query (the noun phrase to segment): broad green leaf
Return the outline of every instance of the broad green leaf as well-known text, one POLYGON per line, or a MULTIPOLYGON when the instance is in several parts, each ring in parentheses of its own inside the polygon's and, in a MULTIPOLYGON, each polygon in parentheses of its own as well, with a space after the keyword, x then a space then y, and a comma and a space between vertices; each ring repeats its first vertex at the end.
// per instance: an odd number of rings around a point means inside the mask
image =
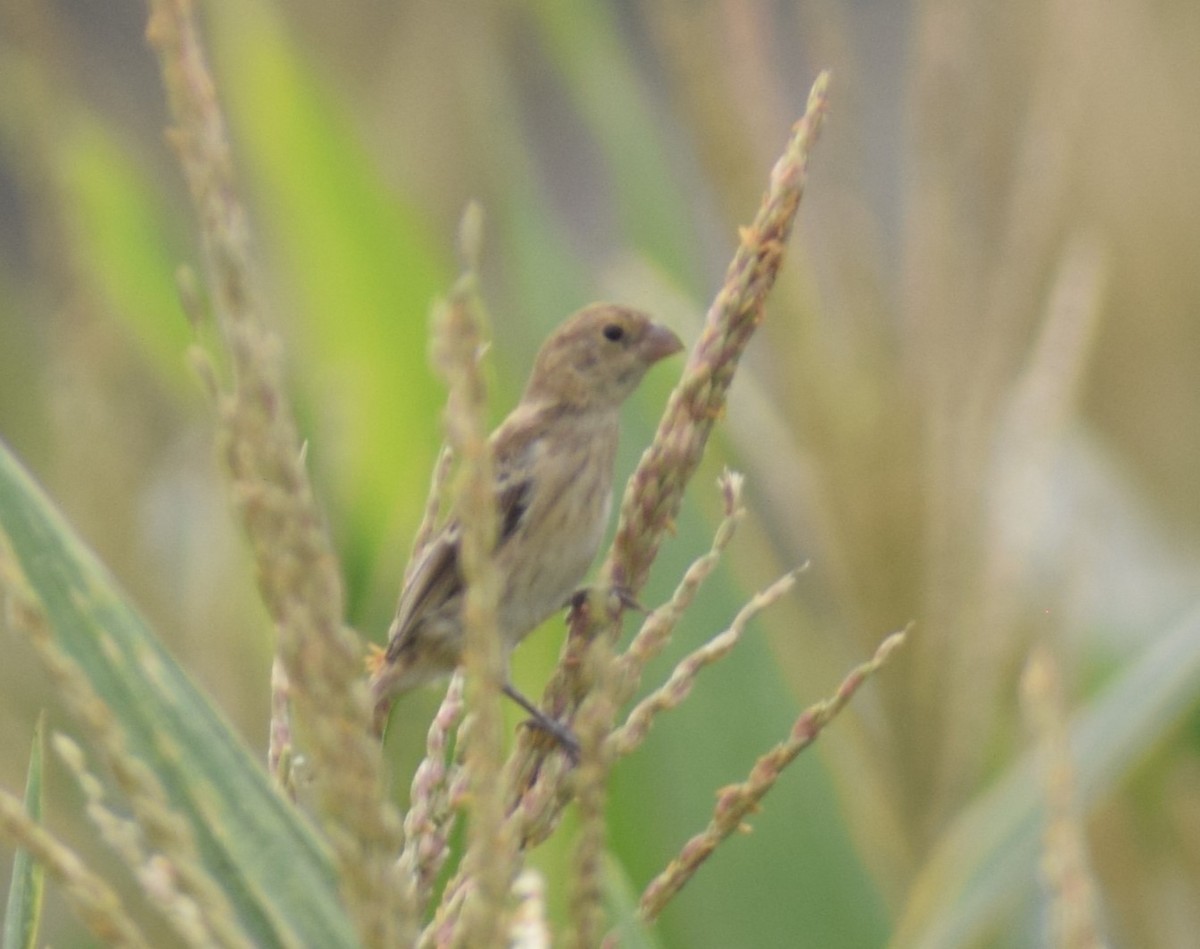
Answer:
MULTIPOLYGON (((1000 923, 1002 912, 1029 894, 1036 881, 1043 825, 1042 789, 1033 755, 1027 755, 954 823, 912 887, 912 894, 893 941, 894 947, 957 947, 971 944, 1000 923)), ((1160 638, 1077 716, 1071 727, 1071 748, 1080 807, 1086 810, 1138 765, 1158 738, 1172 729, 1196 705, 1200 691, 1200 611, 1197 607, 1160 638)))
POLYGON ((327 491, 345 512, 351 536, 343 548, 352 593, 395 513, 406 524, 417 522, 438 440, 436 421, 444 396, 428 365, 426 342, 431 303, 450 285, 452 234, 435 234, 411 205, 386 184, 368 155, 346 110, 329 91, 330 85, 266 5, 216 5, 212 22, 218 79, 244 162, 241 169, 259 214, 265 250, 277 267, 280 290, 301 343, 289 359, 302 382, 298 396, 299 410, 324 423, 315 464, 337 482, 327 491))
POLYGON ((179 303, 174 276, 183 240, 170 232, 169 219, 152 180, 136 165, 136 160, 106 127, 78 109, 66 125, 57 153, 57 168, 66 201, 73 210, 67 221, 72 231, 72 251, 113 311, 133 330, 133 338, 159 369, 167 386, 194 388, 193 380, 178 370, 192 335, 179 303))
POLYGON ((189 825, 204 864, 227 895, 245 931, 258 946, 352 946, 356 941, 339 903, 331 859, 303 818, 274 791, 263 768, 239 741, 228 723, 177 665, 118 590, 115 581, 76 536, 4 445, 0 442, 0 527, 52 626, 55 644, 81 668, 124 732, 130 752, 155 771, 174 808, 189 825))
MULTIPOLYGON (((15 856, 2 933, 2 949, 32 949, 36 945, 41 916, 44 881, 44 867, 24 850, 18 849, 15 856)), ((32 745, 24 800, 27 814, 34 822, 41 822, 43 807, 43 770, 45 714, 39 716, 32 745)))

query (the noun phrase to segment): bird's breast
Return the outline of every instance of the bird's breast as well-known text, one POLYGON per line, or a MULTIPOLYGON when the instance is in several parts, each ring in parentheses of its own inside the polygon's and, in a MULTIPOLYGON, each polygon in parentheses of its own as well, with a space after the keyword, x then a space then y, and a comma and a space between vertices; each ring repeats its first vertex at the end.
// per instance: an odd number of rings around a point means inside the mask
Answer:
POLYGON ((601 441, 579 439, 541 461, 532 500, 521 528, 501 550, 501 571, 508 579, 501 599, 501 626, 511 646, 564 605, 582 582, 604 538, 612 505, 612 473, 615 437, 610 447, 602 434, 601 441))

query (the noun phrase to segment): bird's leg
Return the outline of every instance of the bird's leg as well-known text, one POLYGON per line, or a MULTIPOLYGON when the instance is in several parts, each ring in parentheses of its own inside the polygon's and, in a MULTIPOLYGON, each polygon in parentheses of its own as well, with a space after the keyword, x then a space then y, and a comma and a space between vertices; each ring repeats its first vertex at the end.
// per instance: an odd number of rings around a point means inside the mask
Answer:
POLYGON ((547 715, 530 700, 509 683, 505 683, 502 688, 504 693, 530 715, 531 719, 526 724, 538 728, 556 740, 573 763, 578 763, 580 755, 580 746, 578 740, 570 728, 547 715))

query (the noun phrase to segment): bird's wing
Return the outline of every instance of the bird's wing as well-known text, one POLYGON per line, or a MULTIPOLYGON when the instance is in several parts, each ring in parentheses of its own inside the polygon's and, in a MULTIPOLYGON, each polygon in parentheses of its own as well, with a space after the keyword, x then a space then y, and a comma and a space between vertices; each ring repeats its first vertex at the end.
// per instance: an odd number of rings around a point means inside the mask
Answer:
POLYGON ((425 546, 419 555, 419 560, 401 594, 387 650, 387 659, 394 660, 406 649, 420 620, 428 617, 459 593, 463 585, 459 565, 459 527, 457 522, 451 522, 425 546))
MULTIPOLYGON (((463 585, 459 557, 461 530, 457 518, 450 521, 419 555, 419 561, 401 595, 387 652, 389 658, 395 658, 404 648, 419 620, 436 613, 462 591, 463 585)), ((512 437, 496 446, 494 488, 496 497, 497 529, 496 550, 517 534, 531 501, 534 484, 530 461, 534 445, 528 438, 512 437)))

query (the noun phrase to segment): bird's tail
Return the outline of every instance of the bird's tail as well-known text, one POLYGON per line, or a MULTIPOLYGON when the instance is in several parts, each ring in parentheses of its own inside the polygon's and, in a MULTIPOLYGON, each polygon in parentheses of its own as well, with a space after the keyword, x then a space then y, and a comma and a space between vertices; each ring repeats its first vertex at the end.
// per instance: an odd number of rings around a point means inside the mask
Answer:
POLYGON ((366 665, 369 676, 369 685, 372 702, 372 732, 376 737, 383 738, 390 713, 393 695, 398 691, 395 684, 403 670, 396 670, 397 663, 388 659, 386 648, 372 642, 368 647, 366 665))

